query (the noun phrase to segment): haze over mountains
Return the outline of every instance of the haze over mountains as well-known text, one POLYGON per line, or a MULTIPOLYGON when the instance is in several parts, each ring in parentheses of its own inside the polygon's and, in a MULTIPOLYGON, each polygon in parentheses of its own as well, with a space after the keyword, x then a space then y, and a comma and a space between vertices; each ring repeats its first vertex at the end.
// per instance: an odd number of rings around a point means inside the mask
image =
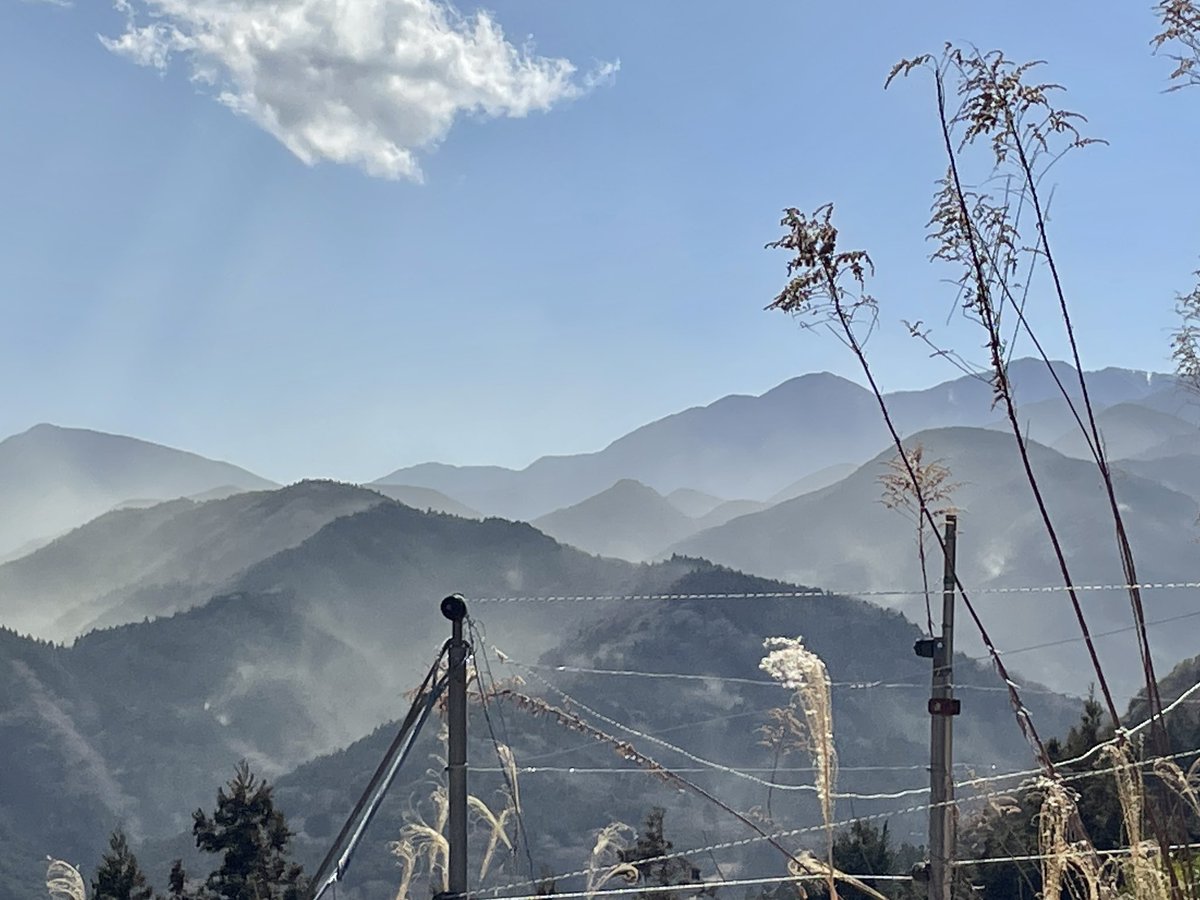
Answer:
MULTIPOLYGON (((451 590, 464 592, 487 643, 526 663, 754 679, 764 637, 800 633, 825 659, 835 681, 918 685, 915 695, 843 688, 835 697, 838 747, 847 766, 885 753, 899 764, 920 765, 925 752, 927 664, 911 654, 925 618, 912 522, 881 505, 878 478, 891 456, 874 399, 858 385, 827 375, 801 376, 759 397, 732 397, 649 424, 596 453, 540 460, 524 470, 428 465, 398 471, 371 486, 308 480, 282 488, 234 466, 127 438, 44 425, 0 443, 0 532, 12 547, 59 534, 0 566, 0 750, 13 762, 0 790, 0 889, 32 896, 30 874, 47 852, 94 860, 112 826, 121 821, 157 865, 177 853, 191 813, 243 757, 279 782, 307 857, 320 855, 390 735, 376 727, 403 712, 403 696, 446 636, 436 601, 451 590), (789 592, 803 585, 825 591, 808 597, 675 602, 545 601, 542 597, 789 592)), ((1082 694, 1092 679, 1064 593, 999 593, 1000 588, 1061 584, 1015 453, 984 383, 969 378, 889 397, 907 439, 951 468, 960 518, 959 571, 1015 671, 1060 693, 1082 694)), ((1109 369, 1089 376, 1143 581, 1200 581, 1200 411, 1166 376, 1109 369)), ((756 751, 752 731, 769 705, 754 685, 713 681, 638 681, 542 669, 553 683, 632 728, 675 727, 681 746, 717 759, 750 759, 756 751)), ((1043 369, 1023 360, 1013 365, 1032 454, 1078 583, 1122 581, 1098 480, 1043 369)), ((1021 768, 1026 753, 988 667, 963 658, 955 682, 980 688, 964 705, 959 750, 998 765, 1021 768)), ((546 776, 523 787, 527 798, 576 797, 561 830, 544 828, 541 849, 549 858, 577 861, 588 835, 612 809, 612 784, 546 776)), ((1125 594, 1098 590, 1082 599, 1109 675, 1122 703, 1140 688, 1125 594)), ((1194 653, 1200 591, 1147 591, 1152 643, 1161 672, 1194 653)), ((549 725, 525 722, 514 741, 519 757, 552 754, 569 765, 598 759, 549 725)), ((1077 702, 1032 686, 1027 698, 1045 734, 1061 733, 1076 715, 1077 702)), ((388 896, 391 861, 384 854, 364 870, 361 897, 388 896)), ((860 791, 905 788, 889 776, 860 774, 843 785, 860 791)), ((621 814, 639 816, 647 787, 629 774, 621 814)), ((372 832, 381 847, 404 810, 401 797, 372 832)), ((761 802, 749 788, 713 781, 739 803, 761 802)), ((973 629, 963 628, 958 648, 974 653, 973 629)))
POLYGON ((264 489, 278 486, 272 482, 232 465, 128 437, 43 424, 0 441, 0 558, 8 557, 30 542, 51 538, 129 500, 147 498, 164 500, 193 495, 228 486, 237 489, 264 489))
POLYGON ((279 490, 247 492, 203 503, 182 499, 143 508, 127 508, 109 512, 21 559, 0 566, 0 620, 10 627, 55 639, 70 639, 98 627, 123 624, 150 616, 164 616, 187 609, 231 588, 233 579, 258 561, 306 540, 332 521, 386 501, 379 493, 330 483, 306 482, 279 490))
MULTIPOLYGON (((391 497, 417 507, 475 519, 504 508, 542 509, 555 497, 584 495, 533 519, 536 529, 590 553, 638 562, 684 553, 772 577, 849 591, 887 591, 876 600, 920 621, 925 614, 909 522, 880 505, 878 478, 890 456, 873 397, 847 380, 820 373, 793 379, 759 397, 731 397, 651 423, 594 454, 541 459, 525 470, 425 466, 401 471, 363 489, 308 483, 266 493, 213 484, 259 486, 269 482, 234 467, 127 438, 43 426, 0 444, 0 471, 29 473, 1 508, 9 533, 38 514, 38 499, 21 501, 53 480, 53 459, 68 459, 66 482, 77 497, 150 497, 208 490, 218 501, 182 500, 109 512, 59 540, 0 567, 0 620, 48 639, 68 640, 89 630, 183 611, 223 591, 243 590, 246 573, 277 554, 303 549, 323 529, 391 497), (384 482, 434 476, 437 486, 384 482)), ((980 590, 1060 583, 1011 446, 986 382, 965 376, 922 391, 900 392, 887 397, 897 422, 951 468, 962 522, 962 570, 980 590)), ((1192 581, 1200 475, 1200 407, 1167 376, 1109 368, 1089 375, 1089 390, 1119 476, 1144 581, 1192 581)), ((1011 366, 1037 469, 1048 479, 1049 506, 1068 543, 1076 582, 1094 584, 1121 580, 1090 464, 1076 457, 1088 453, 1044 365, 1019 359, 1011 366)), ((1018 616, 1000 616, 995 639, 1014 648, 1028 620, 1055 637, 1074 633, 1057 594, 1018 616)), ((1030 660, 1029 672, 1063 690, 1085 689, 1070 648, 1052 661, 1030 660)), ((1088 595, 1098 628, 1126 624, 1119 593, 1088 595)), ((1171 619, 1196 599, 1185 591, 1150 596, 1151 618, 1171 619)), ((1031 598, 1002 593, 989 602, 1015 610, 1030 606, 1031 598)), ((1164 663, 1187 650, 1169 628, 1164 663)), ((492 594, 523 590, 517 578, 480 589, 492 594)), ((1075 384, 1073 369, 1058 363, 1055 374, 1069 387, 1075 384)), ((1128 640, 1112 639, 1114 660, 1126 660, 1128 640)))
MULTIPOLYGON (((400 469, 378 480, 380 484, 406 484, 434 488, 487 514, 532 520, 595 495, 623 479, 634 479, 665 494, 683 487, 725 498, 767 501, 797 481, 827 467, 864 463, 888 443, 876 400, 865 388, 827 372, 796 377, 757 397, 734 395, 657 420, 622 437, 597 453, 541 458, 520 471, 485 465, 460 467, 431 463, 400 469)), ((975 377, 964 376, 925 390, 898 392, 886 396, 902 434, 951 425, 994 427, 1001 424, 1002 414, 992 407, 991 385, 975 377)), ((1107 368, 1088 375, 1091 399, 1098 408, 1131 401, 1193 423, 1200 420, 1200 409, 1178 390, 1169 376, 1107 368)), ((1023 408, 1022 425, 1046 444, 1064 437, 1072 422, 1043 363, 1024 358, 1013 362, 1009 373, 1023 408)), ((1057 363, 1056 371, 1075 396, 1074 369, 1057 363)))

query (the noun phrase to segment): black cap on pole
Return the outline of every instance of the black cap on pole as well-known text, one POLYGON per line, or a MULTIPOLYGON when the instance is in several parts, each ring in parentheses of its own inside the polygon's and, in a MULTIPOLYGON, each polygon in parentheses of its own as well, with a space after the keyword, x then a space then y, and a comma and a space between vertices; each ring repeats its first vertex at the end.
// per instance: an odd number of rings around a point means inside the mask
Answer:
POLYGON ((444 617, 454 622, 461 621, 465 618, 467 611, 465 600, 461 594, 455 594, 445 597, 441 602, 440 608, 444 617))

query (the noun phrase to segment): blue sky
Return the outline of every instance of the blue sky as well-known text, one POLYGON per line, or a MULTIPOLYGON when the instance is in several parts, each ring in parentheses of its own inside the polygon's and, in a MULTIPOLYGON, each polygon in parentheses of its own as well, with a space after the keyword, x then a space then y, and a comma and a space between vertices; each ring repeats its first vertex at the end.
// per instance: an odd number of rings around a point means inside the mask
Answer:
MULTIPOLYGON (((845 241, 871 249, 883 313, 871 350, 887 389, 922 387, 956 374, 905 335, 900 319, 933 320, 948 343, 970 350, 980 338, 963 324, 942 325, 954 302, 922 239, 933 181, 942 170, 928 79, 881 87, 893 61, 956 40, 1003 48, 1012 58, 1043 58, 1106 145, 1070 157, 1056 169, 1052 236, 1066 277, 1087 365, 1167 369, 1174 293, 1188 288, 1200 249, 1194 157, 1200 95, 1163 92, 1171 65, 1147 47, 1156 24, 1148 4, 1106 4, 1080 18, 1077 4, 849 3, 687 4, 586 0, 487 5, 513 56, 493 30, 463 58, 492 80, 482 94, 415 96, 397 105, 383 87, 396 53, 436 72, 446 59, 436 0, 357 0, 362 35, 423 9, 433 27, 404 27, 378 64, 342 71, 333 57, 316 92, 287 80, 288 52, 324 59, 322 47, 284 40, 274 81, 237 92, 237 27, 263 24, 260 0, 139 0, 63 5, 32 1, 0 4, 0 199, 0 371, 9 387, 0 415, 4 435, 43 421, 127 433, 230 460, 282 481, 317 475, 364 481, 421 460, 522 466, 541 454, 591 451, 648 420, 731 393, 760 393, 794 374, 825 369, 858 378, 841 345, 763 309, 783 282, 783 257, 761 249, 776 234, 780 208, 835 201, 845 241), (164 69, 136 64, 139 34, 174 52, 164 69), (339 114, 342 91, 361 118, 348 132, 324 127, 339 114), (199 18, 201 7, 230 13, 220 29, 199 18), (415 145, 380 151, 381 134, 415 145), (475 102, 487 103, 493 115, 454 111, 475 102), (241 113, 216 98, 233 87, 241 113), (194 80, 196 64, 216 77, 211 85, 194 80), (129 32, 155 22, 176 31, 129 32)), ((274 7, 321 18, 334 0, 281 0, 274 7)))

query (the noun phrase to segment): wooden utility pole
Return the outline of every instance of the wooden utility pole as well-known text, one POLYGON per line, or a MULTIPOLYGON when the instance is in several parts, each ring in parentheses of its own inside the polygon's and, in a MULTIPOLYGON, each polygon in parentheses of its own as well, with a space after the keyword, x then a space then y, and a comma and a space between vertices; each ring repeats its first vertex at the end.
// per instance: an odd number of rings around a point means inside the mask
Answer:
POLYGON ((932 659, 932 693, 928 705, 931 721, 931 738, 929 840, 929 900, 951 900, 951 895, 957 819, 954 803, 953 764, 953 717, 959 714, 962 706, 953 693, 953 647, 954 617, 957 582, 955 564, 957 528, 957 516, 948 513, 945 519, 942 636, 918 641, 915 648, 917 655, 932 659))
POLYGON ((455 594, 444 599, 441 604, 442 614, 452 622, 452 635, 448 648, 449 679, 447 700, 448 710, 448 792, 449 810, 447 835, 449 850, 447 894, 451 897, 464 898, 468 890, 467 871, 467 794, 467 678, 466 663, 470 648, 463 635, 463 624, 466 614, 466 605, 461 595, 455 594))

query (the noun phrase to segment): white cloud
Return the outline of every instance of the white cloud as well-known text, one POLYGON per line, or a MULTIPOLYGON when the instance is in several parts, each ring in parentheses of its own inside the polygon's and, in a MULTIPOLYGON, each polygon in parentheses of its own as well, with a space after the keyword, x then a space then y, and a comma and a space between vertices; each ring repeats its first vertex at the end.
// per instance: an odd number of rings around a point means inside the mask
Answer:
POLYGON ((186 61, 193 80, 212 87, 221 103, 263 127, 308 165, 323 160, 356 165, 375 177, 422 179, 416 152, 440 143, 460 114, 518 118, 579 96, 614 77, 618 63, 605 64, 583 74, 568 60, 538 56, 529 42, 517 47, 506 39, 499 24, 485 12, 466 17, 439 0, 113 0, 127 18, 124 33, 100 39, 108 49, 144 66, 164 69, 175 59, 186 61))

